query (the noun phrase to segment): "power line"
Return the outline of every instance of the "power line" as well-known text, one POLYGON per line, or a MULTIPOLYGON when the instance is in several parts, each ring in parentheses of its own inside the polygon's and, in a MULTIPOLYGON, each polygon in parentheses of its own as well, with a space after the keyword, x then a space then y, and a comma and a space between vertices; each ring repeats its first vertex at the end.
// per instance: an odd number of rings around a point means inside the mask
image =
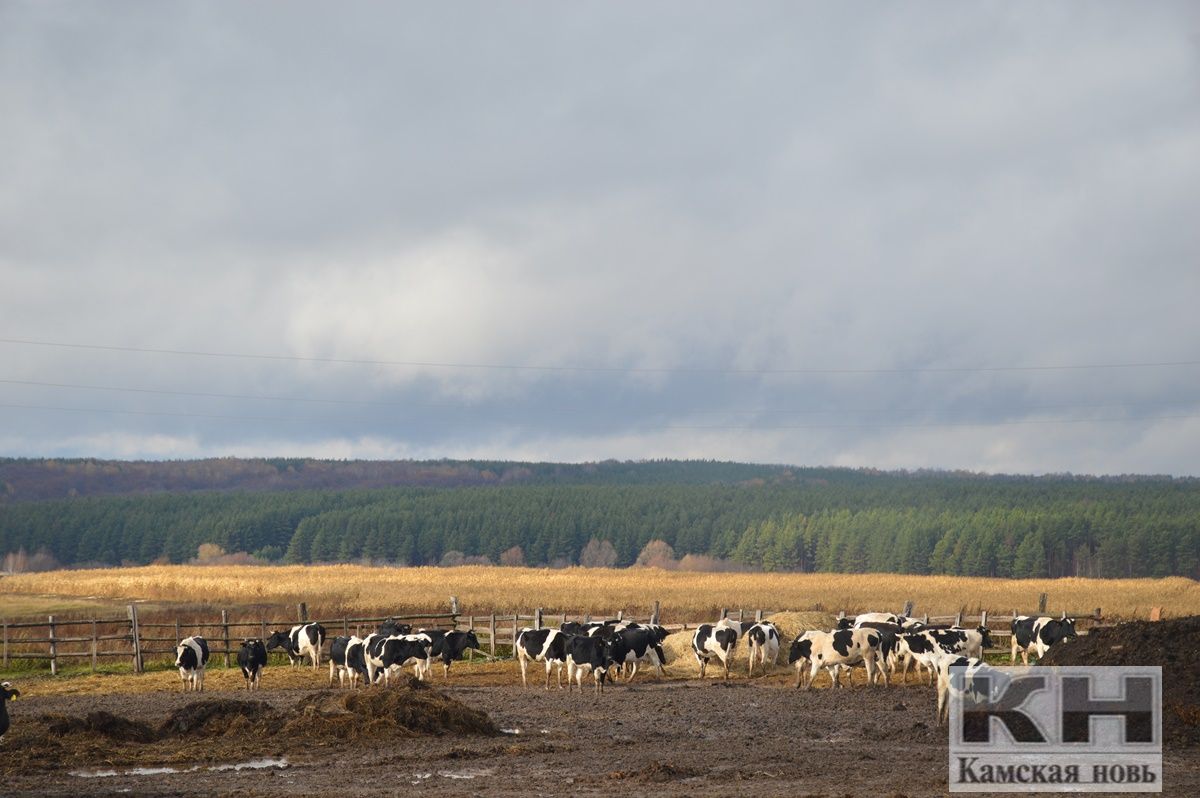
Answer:
POLYGON ((633 367, 483 363, 320 357, 291 355, 239 353, 57 342, 10 338, 0 338, 0 343, 17 345, 134 353, 176 355, 196 357, 379 366, 481 370, 650 374, 821 375, 1028 372, 1167 368, 1200 366, 1200 361, 1178 361, 1002 366, 885 368, 794 368, 770 369, 633 367))
MULTIPOLYGON (((1184 414, 1180 415, 1137 416, 1064 419, 1029 419, 1005 421, 923 422, 900 423, 809 424, 799 425, 660 425, 658 429, 673 430, 816 430, 822 429, 978 427, 1069 424, 1116 423, 1200 419, 1200 415, 1184 414)), ((257 416, 132 410, 109 408, 94 408, 12 403, 0 403, 0 408, 61 412, 214 419, 228 420, 277 421, 311 423, 325 420, 308 417, 257 416)), ((420 423, 461 424, 461 421, 448 419, 425 419, 420 423)), ((508 424, 513 427, 530 427, 534 424, 508 424)))
MULTIPOLYGON (((0 378, 0 384, 33 387, 42 387, 154 395, 206 398, 378 407, 441 409, 464 408, 471 409, 475 406, 463 403, 419 403, 373 400, 193 391, 0 378)), ((835 414, 899 415, 928 412, 929 408, 883 408, 857 409, 844 407, 833 409, 806 408, 802 409, 764 408, 734 409, 679 408, 675 411, 682 414, 707 415, 812 415, 835 414)), ((1010 412, 1025 412, 1045 410, 1110 409, 1158 407, 1189 407, 1200 403, 1200 398, 1178 401, 1142 402, 1065 403, 1011 406, 1004 409, 1010 412)), ((541 413, 573 414, 590 413, 595 411, 576 408, 538 408, 541 413)), ((958 413, 972 412, 964 409, 958 413)))

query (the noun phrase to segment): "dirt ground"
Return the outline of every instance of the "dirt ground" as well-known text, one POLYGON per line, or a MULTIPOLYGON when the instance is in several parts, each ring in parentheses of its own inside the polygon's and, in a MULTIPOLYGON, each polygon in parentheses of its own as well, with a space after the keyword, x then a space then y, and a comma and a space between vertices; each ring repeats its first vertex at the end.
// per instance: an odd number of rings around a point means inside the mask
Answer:
MULTIPOLYGON (((9 705, 14 724, 0 749, 2 794, 50 796, 121 795, 391 795, 416 791, 448 795, 734 795, 925 796, 946 794, 946 731, 934 725, 934 690, 915 683, 883 689, 860 686, 845 690, 794 691, 786 668, 762 679, 644 678, 610 686, 602 697, 522 687, 513 663, 457 664, 448 682, 435 675, 431 689, 398 687, 357 691, 322 690, 326 674, 270 668, 258 693, 237 690, 237 672, 211 671, 203 696, 181 694, 174 674, 29 681, 20 700, 9 705)), ((1200 795, 1200 747, 1169 747, 1165 755, 1166 795, 1200 795)))

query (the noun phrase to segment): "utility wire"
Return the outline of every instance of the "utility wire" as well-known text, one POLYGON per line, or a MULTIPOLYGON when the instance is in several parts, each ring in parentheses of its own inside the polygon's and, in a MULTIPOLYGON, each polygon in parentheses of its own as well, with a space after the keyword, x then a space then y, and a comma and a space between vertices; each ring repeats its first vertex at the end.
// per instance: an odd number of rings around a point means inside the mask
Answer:
MULTIPOLYGON (((1123 423, 1170 420, 1200 419, 1200 415, 1187 414, 1179 415, 1139 416, 1063 419, 1033 419, 1002 421, 824 424, 784 425, 662 425, 655 428, 671 430, 805 430, 828 429, 974 427, 1103 423, 1123 423)), ((276 421, 311 423, 328 420, 300 417, 257 416, 193 413, 57 406, 36 404, 0 403, 0 408, 63 412, 233 420, 276 421)), ((421 424, 462 424, 461 420, 447 419, 426 420, 421 424)), ((511 427, 530 427, 534 424, 510 424, 511 427)))
MULTIPOLYGON (((373 400, 191 391, 121 386, 113 386, 0 378, 0 384, 31 387, 42 387, 169 396, 245 400, 253 400, 352 406, 439 409, 474 409, 472 405, 461 403, 419 403, 373 400)), ((834 409, 807 408, 803 409, 759 408, 742 409, 724 408, 713 409, 695 408, 683 408, 676 411, 682 414, 711 415, 814 415, 839 414, 898 415, 928 412, 928 409, 882 408, 858 409, 842 407, 834 409)), ((1082 409, 1110 409, 1160 407, 1190 407, 1200 403, 1197 399, 1169 402, 1131 402, 1073 403, 1010 406, 1004 409, 1010 412, 1025 411, 1082 409)), ((575 414, 595 412, 579 408, 538 408, 540 413, 575 414)), ((973 411, 960 409, 959 414, 973 411)))
POLYGON ((1167 368, 1200 366, 1200 361, 1183 360, 1177 361, 1007 366, 879 368, 784 368, 778 369, 623 367, 483 363, 320 357, 290 355, 238 353, 59 342, 11 338, 0 338, 0 343, 15 345, 136 353, 177 355, 197 357, 380 366, 550 372, 574 372, 647 374, 819 375, 1023 372, 1167 368))

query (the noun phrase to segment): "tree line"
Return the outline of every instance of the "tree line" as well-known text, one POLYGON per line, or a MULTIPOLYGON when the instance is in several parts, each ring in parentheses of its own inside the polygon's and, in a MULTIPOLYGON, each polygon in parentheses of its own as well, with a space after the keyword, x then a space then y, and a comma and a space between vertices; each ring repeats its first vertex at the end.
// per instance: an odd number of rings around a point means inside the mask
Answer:
MULTIPOLYGON (((67 565, 112 565, 194 561, 202 543, 269 563, 364 562, 428 565, 480 562, 560 566, 580 563, 627 566, 637 561, 663 563, 679 557, 694 563, 779 571, 936 573, 1009 577, 1081 576, 1114 577, 1181 575, 1200 579, 1200 480, 1164 478, 996 477, 939 472, 889 473, 843 469, 731 468, 734 464, 664 462, 624 463, 558 478, 544 474, 501 484, 323 490, 209 491, 0 503, 0 553, 26 552, 67 565)), ((501 472, 521 464, 497 464, 501 472)))

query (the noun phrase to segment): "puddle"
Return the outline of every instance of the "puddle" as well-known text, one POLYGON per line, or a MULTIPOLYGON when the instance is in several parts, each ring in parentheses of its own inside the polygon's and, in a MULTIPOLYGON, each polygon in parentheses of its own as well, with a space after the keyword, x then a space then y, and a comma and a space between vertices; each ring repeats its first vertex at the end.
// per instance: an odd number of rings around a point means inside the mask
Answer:
POLYGON ((510 729, 501 729, 500 731, 504 734, 517 735, 521 733, 521 730, 518 728, 514 728, 510 729))
POLYGON ((207 767, 211 771, 225 771, 232 770, 236 771, 265 769, 272 768, 285 768, 290 766, 286 758, 262 758, 241 763, 233 764, 225 764, 207 767))
MULTIPOLYGON (((188 768, 175 768, 167 766, 159 767, 138 767, 120 771, 114 769, 69 771, 69 775, 82 778, 102 778, 122 776, 146 776, 189 773, 201 770, 202 766, 198 765, 188 768)), ((285 768, 290 766, 286 758, 263 758, 240 763, 232 763, 209 766, 202 769, 210 771, 231 771, 254 770, 272 768, 285 768)))
POLYGON ((494 773, 494 769, 487 768, 485 769, 466 769, 453 771, 443 770, 437 772, 440 777, 458 780, 468 780, 476 778, 489 776, 494 773))

